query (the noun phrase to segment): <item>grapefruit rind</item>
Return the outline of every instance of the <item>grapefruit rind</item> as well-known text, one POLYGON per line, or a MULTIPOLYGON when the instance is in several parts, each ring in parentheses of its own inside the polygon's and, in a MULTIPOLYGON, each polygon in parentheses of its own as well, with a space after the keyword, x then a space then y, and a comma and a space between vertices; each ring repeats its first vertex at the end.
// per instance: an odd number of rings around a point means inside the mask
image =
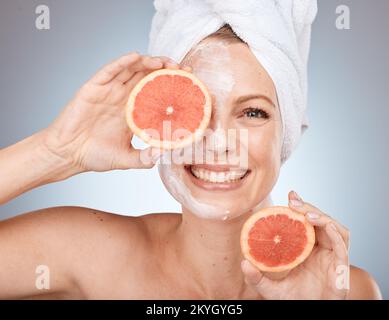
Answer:
POLYGON ((182 148, 200 139, 203 135, 205 130, 208 126, 211 117, 212 109, 211 97, 205 85, 196 77, 191 73, 183 70, 171 69, 160 69, 147 75, 137 83, 131 92, 127 103, 126 116, 127 123, 132 132, 142 140, 153 147, 167 150, 171 149, 182 148), (192 134, 185 138, 177 141, 159 140, 151 138, 146 132, 146 130, 141 129, 134 123, 132 115, 135 105, 135 100, 139 92, 141 91, 145 84, 152 80, 159 75, 177 75, 189 78, 194 85, 198 86, 204 95, 205 99, 205 103, 203 107, 203 117, 197 129, 192 134))
POLYGON ((303 262, 310 254, 315 244, 315 233, 314 228, 306 219, 304 215, 289 208, 290 207, 276 206, 263 209, 252 215, 245 223, 242 228, 240 241, 242 253, 244 257, 260 270, 264 272, 282 272, 293 269, 303 262), (248 242, 248 238, 249 232, 254 225, 259 219, 278 214, 286 214, 290 219, 301 221, 305 227, 307 238, 307 243, 302 253, 296 257, 294 261, 288 264, 272 267, 267 266, 253 258, 250 252, 250 248, 248 242))

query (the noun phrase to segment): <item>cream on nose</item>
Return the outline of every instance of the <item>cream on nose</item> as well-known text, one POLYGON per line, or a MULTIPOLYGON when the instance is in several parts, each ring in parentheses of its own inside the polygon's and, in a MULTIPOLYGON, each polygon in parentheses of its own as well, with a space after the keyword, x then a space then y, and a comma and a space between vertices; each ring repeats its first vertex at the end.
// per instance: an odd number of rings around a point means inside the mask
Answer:
POLYGON ((215 160, 228 163, 232 165, 238 165, 243 168, 248 168, 248 130, 245 128, 235 128, 229 125, 228 120, 222 121, 216 118, 211 120, 209 127, 206 130, 202 144, 204 148, 207 161, 211 158, 210 162, 215 160))
POLYGON ((217 125, 215 129, 209 128, 205 138, 206 142, 206 150, 211 151, 219 154, 227 151, 227 134, 226 130, 222 127, 217 125))

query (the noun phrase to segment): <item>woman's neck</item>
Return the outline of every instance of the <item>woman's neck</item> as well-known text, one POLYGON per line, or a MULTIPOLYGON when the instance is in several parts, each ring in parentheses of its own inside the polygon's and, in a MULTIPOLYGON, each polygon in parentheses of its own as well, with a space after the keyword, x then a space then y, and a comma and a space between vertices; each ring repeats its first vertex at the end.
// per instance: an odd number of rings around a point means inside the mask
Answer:
MULTIPOLYGON (((196 289, 204 298, 215 299, 238 299, 254 293, 251 288, 246 287, 241 269, 241 262, 243 258, 240 247, 240 232, 243 225, 246 220, 252 213, 250 212, 230 220, 214 220, 201 218, 184 209, 182 217, 182 222, 176 231, 179 256, 179 262, 186 272, 194 279, 194 283, 198 286, 196 289)), ((272 205, 271 198, 267 197, 258 207, 267 207, 272 205)))

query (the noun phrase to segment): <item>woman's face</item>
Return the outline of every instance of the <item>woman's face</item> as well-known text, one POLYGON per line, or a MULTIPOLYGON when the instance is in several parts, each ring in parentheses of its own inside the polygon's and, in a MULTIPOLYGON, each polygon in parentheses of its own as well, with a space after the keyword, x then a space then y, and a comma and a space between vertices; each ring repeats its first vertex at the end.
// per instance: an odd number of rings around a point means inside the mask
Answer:
POLYGON ((212 117, 204 139, 196 145, 196 150, 203 150, 201 156, 192 156, 181 164, 173 163, 160 165, 160 175, 167 189, 182 205, 183 209, 204 218, 223 219, 232 218, 251 211, 270 193, 278 177, 280 163, 282 128, 276 93, 272 80, 245 44, 241 43, 227 43, 222 40, 209 38, 203 41, 189 53, 181 64, 192 67, 194 73, 208 88, 213 102, 212 117))

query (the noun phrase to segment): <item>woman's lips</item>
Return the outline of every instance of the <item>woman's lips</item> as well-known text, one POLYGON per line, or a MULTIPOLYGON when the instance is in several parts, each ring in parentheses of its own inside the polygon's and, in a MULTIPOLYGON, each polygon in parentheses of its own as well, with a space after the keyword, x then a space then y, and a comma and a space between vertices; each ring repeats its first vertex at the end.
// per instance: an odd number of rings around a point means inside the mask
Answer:
POLYGON ((232 190, 238 188, 242 185, 244 181, 251 171, 250 170, 236 167, 232 167, 227 165, 189 165, 184 167, 190 177, 191 181, 197 186, 204 189, 209 190, 232 190))

